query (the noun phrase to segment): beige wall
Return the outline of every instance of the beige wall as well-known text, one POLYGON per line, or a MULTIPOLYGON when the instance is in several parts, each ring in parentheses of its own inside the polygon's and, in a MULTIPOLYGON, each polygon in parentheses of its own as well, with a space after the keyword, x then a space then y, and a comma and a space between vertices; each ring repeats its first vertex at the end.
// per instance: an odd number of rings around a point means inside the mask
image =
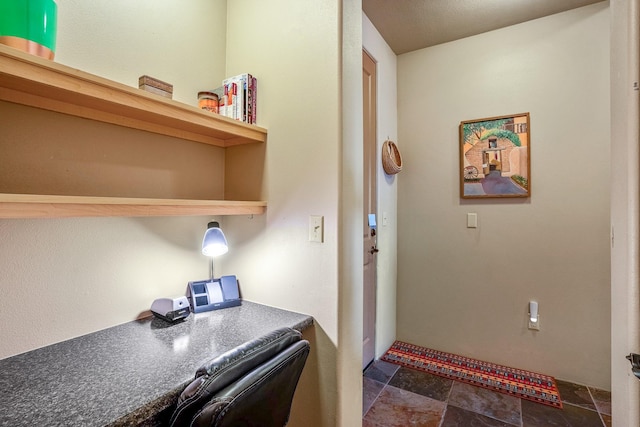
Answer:
POLYGON ((402 151, 402 144, 397 138, 397 57, 390 48, 363 12, 362 19, 364 48, 376 61, 378 103, 377 108, 377 127, 378 161, 377 178, 378 222, 377 245, 380 251, 377 255, 376 327, 376 349, 375 354, 376 358, 381 357, 396 339, 396 288, 397 266, 397 184, 402 175, 385 175, 380 157, 383 142, 388 138, 396 142, 402 151))
POLYGON ((197 92, 218 87, 224 77, 226 34, 226 0, 194 0, 189 2, 189 8, 175 0, 99 0, 88 2, 81 0, 66 0, 58 2, 58 34, 55 61, 132 86, 138 87, 138 76, 149 75, 174 85, 174 99, 187 104, 197 105, 197 92))
MULTIPOLYGON (((104 218, 33 220, 0 220, 1 250, 0 301, 0 357, 5 357, 132 320, 147 309, 155 297, 183 295, 187 281, 208 276, 208 265, 199 248, 208 217, 184 218, 104 218)), ((2 191, 38 192, 45 183, 46 190, 58 193, 71 192, 86 194, 94 190, 104 195, 142 196, 137 189, 145 188, 144 193, 158 197, 193 197, 197 180, 212 181, 204 192, 217 197, 222 195, 223 153, 219 148, 148 134, 142 132, 2 103, 0 143, 3 158, 11 160, 2 173, 2 191), (206 160, 215 166, 203 173, 192 166, 206 160), (15 154, 26 152, 19 168, 15 154), (40 166, 29 163, 38 157, 40 166)), ((173 84, 177 100, 190 103, 198 89, 220 82, 225 72, 219 63, 224 62, 226 1, 194 0, 192 8, 177 7, 177 2, 148 0, 133 2, 121 0, 71 1, 59 2, 57 62, 136 87, 140 74, 150 74, 173 84)))
MULTIPOLYGON (((350 426, 360 422, 361 406, 359 335, 362 329, 358 281, 363 263, 340 258, 340 247, 361 246, 361 218, 351 216, 361 191, 361 106, 348 109, 350 125, 342 127, 341 102, 335 100, 344 79, 352 103, 361 97, 359 86, 361 37, 361 7, 360 2, 233 1, 204 1, 191 2, 189 8, 177 7, 177 2, 70 1, 60 4, 59 38, 56 61, 136 87, 138 75, 148 74, 174 84, 175 100, 195 105, 196 91, 219 85, 224 76, 250 71, 259 78, 259 124, 269 129, 268 144, 233 148, 227 150, 163 138, 160 164, 173 154, 177 162, 212 161, 205 174, 196 174, 195 181, 210 182, 211 197, 269 199, 267 215, 220 218, 232 250, 216 262, 217 274, 237 273, 245 299, 314 315, 315 327, 304 334, 314 346, 294 404, 291 425, 350 426), (324 215, 324 243, 308 243, 308 215, 324 215), (347 191, 341 191, 342 170, 352 171, 347 191), (338 227, 340 214, 352 223, 338 227), (342 43, 349 45, 343 57, 342 43), (338 276, 346 279, 340 286, 338 276)), ((3 273, 0 283, 4 298, 0 301, 2 357, 7 356, 135 319, 157 297, 183 294, 186 281, 206 277, 208 264, 198 251, 207 217, 186 218, 1 220, 3 273), (33 294, 44 296, 34 305, 21 304, 17 314, 14 305, 33 294)), ((102 139, 118 138, 118 148, 108 152, 119 160, 105 161, 97 153, 99 173, 91 167, 88 191, 95 191, 92 180, 117 175, 111 171, 126 169, 125 175, 138 177, 131 189, 120 185, 117 191, 135 191, 144 183, 147 190, 182 194, 197 183, 180 180, 180 190, 172 188, 175 178, 156 163, 136 161, 123 165, 122 152, 148 150, 156 139, 135 131, 10 106, 6 108, 27 124, 32 114, 44 115, 42 119, 73 130, 51 138, 46 129, 15 132, 21 143, 28 143, 38 150, 45 144, 65 144, 68 138, 87 140, 97 131, 102 139), (77 137, 77 126, 87 128, 81 139, 77 137), (152 176, 151 183, 140 182, 152 176)), ((70 162, 73 170, 85 171, 87 159, 79 155, 70 162)), ((51 170, 67 180, 57 187, 65 190, 71 181, 57 163, 51 170)), ((7 136, 3 142, 8 153, 15 138, 7 136)), ((106 182, 105 193, 113 192, 113 183, 106 182)), ((37 191, 42 181, 28 184, 37 191)), ((64 149, 75 154, 79 146, 64 149)))
POLYGON ((207 277, 207 264, 197 250, 207 218, 186 217, 182 218, 86 218, 78 219, 0 220, 0 233, 2 240, 0 247, 1 270, 0 287, 3 296, 0 300, 0 358, 6 357, 133 320, 142 312, 148 309, 152 301, 159 296, 175 296, 184 294, 187 281, 207 277))
POLYGON ((313 315, 316 322, 310 364, 303 377, 302 390, 316 390, 311 393, 299 393, 294 403, 291 426, 351 426, 359 424, 361 419, 362 255, 361 251, 362 161, 361 49, 362 39, 360 2, 302 2, 298 0, 275 1, 232 1, 228 5, 227 75, 251 71, 259 80, 258 122, 270 130, 265 147, 238 147, 227 151, 227 178, 242 176, 257 178, 260 185, 249 192, 269 201, 268 213, 260 218, 228 217, 224 219, 229 241, 234 241, 234 254, 223 261, 223 270, 242 276, 243 296, 247 299, 313 315), (324 243, 308 242, 309 215, 322 215, 324 219, 324 243), (315 389, 306 386, 315 383, 315 389))
MULTIPOLYGON (((258 80, 258 122, 270 131, 265 147, 241 147, 244 152, 265 151, 260 196, 269 202, 266 215, 260 218, 228 217, 224 219, 229 238, 241 243, 220 262, 224 271, 233 271, 243 276, 245 298, 312 314, 333 342, 337 343, 337 236, 339 133, 339 115, 334 103, 331 109, 328 92, 335 93, 339 83, 338 30, 338 8, 316 3, 312 8, 308 2, 280 1, 271 2, 233 1, 228 4, 228 76, 250 71, 258 80), (324 215, 324 243, 308 242, 308 215, 324 215), (288 19, 279 19, 286 13, 288 19)), ((251 173, 252 165, 246 165, 240 158, 230 169, 251 173)))
POLYGON ((640 383, 630 371, 631 366, 625 358, 630 353, 640 353, 640 324, 638 252, 639 196, 639 152, 638 91, 633 89, 639 78, 638 60, 639 55, 640 1, 611 0, 611 7, 611 142, 611 162, 613 166, 611 177, 611 219, 612 235, 611 266, 611 309, 612 313, 611 360, 612 406, 614 427, 622 427, 640 425, 640 383))
MULTIPOLYGON (((399 250, 398 336, 402 339, 554 375, 608 389, 608 261, 608 161, 600 169, 588 168, 589 188, 583 175, 560 167, 568 156, 590 164, 608 158, 608 14, 603 4, 587 8, 403 56, 399 60, 399 142, 406 168, 398 177, 400 213, 396 221, 393 205, 395 180, 382 183, 380 209, 389 208, 389 255, 393 254, 392 227, 398 222, 399 250), (457 125, 461 120, 522 111, 532 112, 533 198, 523 202, 460 202, 457 196, 457 125), (503 241, 490 235, 505 224, 520 241, 529 242, 522 258, 509 265, 509 276, 463 260, 504 247, 503 241), (540 302, 542 331, 533 334, 525 329, 526 302, 533 297, 540 302), (479 213, 480 229, 464 229, 466 212, 479 213), (492 61, 467 60, 469 51, 492 56, 492 61), (557 191, 556 177, 565 183, 567 191, 557 191)), ((340 58, 343 41, 351 54, 358 50, 359 2, 301 2, 280 0, 269 2, 229 2, 229 46, 242 50, 227 55, 227 1, 195 1, 186 9, 170 1, 61 1, 56 61, 134 86, 139 75, 149 74, 174 84, 174 99, 195 105, 194 92, 218 83, 227 74, 252 71, 260 80, 259 124, 270 129, 267 145, 228 149, 225 177, 250 176, 255 186, 226 186, 227 197, 247 193, 270 200, 266 216, 221 218, 234 249, 218 265, 220 271, 239 274, 248 299, 312 314, 319 322, 307 335, 316 349, 303 378, 306 394, 297 400, 291 425, 353 425, 360 410, 357 356, 352 339, 359 329, 358 268, 345 249, 358 246, 354 235, 362 228, 349 214, 358 201, 357 107, 345 113, 334 102, 343 84, 353 84, 356 61, 350 56, 340 58), (325 244, 307 243, 307 222, 309 215, 325 215, 325 244), (239 155, 253 159, 245 169, 239 155), (315 418, 306 421, 310 408, 315 418)), ((1 220, 0 333, 0 358, 131 320, 156 297, 183 294, 186 281, 206 274, 207 265, 198 248, 206 218, 196 218, 1 220), (34 294, 45 296, 32 305, 16 304, 34 294)), ((392 80, 392 57, 363 20, 364 43, 392 80)), ((393 257, 378 267, 385 297, 393 298, 393 257)), ((391 107, 377 136, 395 138, 391 107)), ((378 334, 378 347, 393 337, 392 326, 378 334)), ((393 308, 378 306, 379 315, 393 321, 393 308)), ((136 145, 139 136, 132 130, 128 137, 136 145)), ((42 145, 51 137, 42 132, 42 145)))
MULTIPOLYGON (((264 2, 235 0, 228 5, 227 75, 250 72, 258 78, 258 123, 270 130, 265 147, 238 147, 228 151, 227 176, 259 176, 260 187, 251 190, 269 202, 267 213, 260 218, 226 217, 224 222, 230 244, 234 242, 233 256, 225 257, 222 270, 238 274, 242 279, 243 298, 313 315, 315 320, 311 361, 302 380, 316 384, 315 394, 299 393, 294 403, 291 426, 353 426, 361 420, 361 375, 358 366, 361 357, 353 347, 355 329, 361 338, 361 301, 358 312, 357 291, 351 273, 355 264, 361 275, 362 261, 352 263, 343 259, 343 245, 351 246, 354 242, 349 236, 353 226, 342 220, 342 208, 350 214, 352 206, 359 198, 349 197, 346 205, 340 203, 344 193, 341 175, 345 138, 342 133, 340 88, 343 76, 353 70, 352 60, 343 61, 340 35, 357 39, 349 45, 362 47, 359 24, 342 33, 343 20, 352 22, 354 6, 360 18, 360 6, 350 1, 343 12, 341 2, 285 0, 264 2), (308 242, 308 223, 310 214, 324 216, 324 243, 308 242), (341 70, 341 64, 348 68, 344 74, 341 70)), ((344 182, 361 181, 362 171, 349 166, 354 176, 343 177, 344 182)), ((361 92, 356 92, 352 99, 361 99, 361 92)), ((310 390, 303 381, 302 390, 310 390)), ((360 74, 359 58, 356 67, 360 74)))
POLYGON ((209 199, 223 199, 225 159, 224 149, 212 146, 79 118, 6 102, 0 102, 0 157, 3 162, 0 172, 0 192, 34 194, 82 195, 127 197, 209 199))
POLYGON ((398 312, 398 339, 511 366, 538 371, 569 380, 610 390, 609 137, 609 3, 600 3, 580 9, 400 56, 398 60, 399 135, 405 162, 399 185, 398 312), (463 201, 459 198, 459 171, 458 128, 460 121, 523 112, 531 112, 531 199, 463 201), (527 301, 539 301, 541 331, 527 330, 527 301), (478 213, 478 229, 466 229, 466 213, 478 213))
POLYGON ((362 68, 362 5, 360 0, 337 2, 341 5, 340 28, 341 79, 338 87, 340 94, 340 111, 341 157, 339 161, 340 171, 339 231, 338 326, 339 333, 338 348, 338 415, 336 425, 340 427, 361 426, 362 409, 363 309, 363 265, 364 261, 362 233, 364 225, 363 210, 364 154, 362 68))

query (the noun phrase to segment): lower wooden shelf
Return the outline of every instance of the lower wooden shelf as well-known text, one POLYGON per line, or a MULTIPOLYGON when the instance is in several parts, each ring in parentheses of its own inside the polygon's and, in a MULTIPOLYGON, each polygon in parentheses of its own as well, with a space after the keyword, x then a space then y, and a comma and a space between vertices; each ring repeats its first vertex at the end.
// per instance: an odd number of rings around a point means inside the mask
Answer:
POLYGON ((240 215, 265 214, 267 203, 263 201, 243 201, 168 199, 127 198, 109 197, 12 194, 0 193, 0 218, 50 218, 73 217, 110 217, 121 216, 128 217, 151 216, 185 216, 208 215, 240 215))

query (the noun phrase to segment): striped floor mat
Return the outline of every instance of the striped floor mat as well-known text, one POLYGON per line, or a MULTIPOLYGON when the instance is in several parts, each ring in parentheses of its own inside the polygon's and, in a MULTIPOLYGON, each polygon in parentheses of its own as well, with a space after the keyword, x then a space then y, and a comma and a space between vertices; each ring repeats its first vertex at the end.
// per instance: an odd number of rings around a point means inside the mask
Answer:
POLYGON ((562 402, 554 378, 549 376, 523 370, 511 368, 434 350, 402 342, 397 340, 383 356, 381 360, 471 384, 532 401, 558 408, 562 408, 562 402))

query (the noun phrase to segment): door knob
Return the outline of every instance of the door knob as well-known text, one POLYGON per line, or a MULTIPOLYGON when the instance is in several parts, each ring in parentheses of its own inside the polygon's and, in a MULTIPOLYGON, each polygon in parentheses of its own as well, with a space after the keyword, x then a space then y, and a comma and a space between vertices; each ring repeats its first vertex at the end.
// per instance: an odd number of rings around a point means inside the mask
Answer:
POLYGON ((372 254, 374 254, 380 251, 379 250, 377 247, 373 246, 372 246, 370 250, 371 255, 372 254))
POLYGON ((639 379, 640 379, 640 355, 633 353, 632 353, 625 357, 631 363, 632 367, 632 371, 635 376, 639 379))

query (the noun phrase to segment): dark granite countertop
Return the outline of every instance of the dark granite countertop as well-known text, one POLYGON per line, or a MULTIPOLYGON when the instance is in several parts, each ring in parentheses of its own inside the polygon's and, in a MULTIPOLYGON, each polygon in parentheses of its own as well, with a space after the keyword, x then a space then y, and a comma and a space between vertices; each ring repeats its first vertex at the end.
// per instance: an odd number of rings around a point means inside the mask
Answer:
POLYGON ((150 318, 131 322, 0 360, 0 426, 94 426, 117 425, 154 425, 157 414, 169 411, 182 390, 194 377, 196 370, 205 362, 228 350, 280 327, 291 327, 301 331, 312 325, 313 319, 309 316, 245 301, 241 306, 191 315, 185 321, 172 325, 158 319, 150 318))

